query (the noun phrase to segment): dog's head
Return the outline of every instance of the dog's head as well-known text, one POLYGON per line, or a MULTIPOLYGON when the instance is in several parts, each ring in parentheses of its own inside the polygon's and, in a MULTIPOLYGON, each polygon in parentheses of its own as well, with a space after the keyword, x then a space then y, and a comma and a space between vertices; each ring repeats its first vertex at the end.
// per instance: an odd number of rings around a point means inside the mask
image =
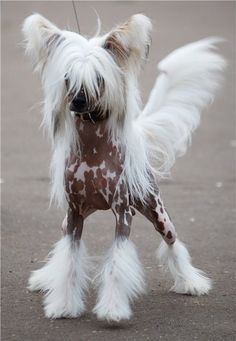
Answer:
MULTIPOLYGON (((140 68, 148 53, 150 42, 151 21, 145 16, 140 14, 132 16, 128 21, 112 30, 107 34, 88 39, 75 32, 61 30, 41 15, 35 14, 25 19, 23 30, 26 41, 26 49, 32 58, 36 69, 40 72, 42 78, 46 100, 46 110, 50 110, 54 116, 64 116, 69 110, 81 115, 87 112, 96 112, 101 119, 113 115, 117 121, 122 120, 127 108, 127 100, 130 91, 136 91, 134 88, 140 68)), ((54 124, 61 120, 53 116, 54 124)))

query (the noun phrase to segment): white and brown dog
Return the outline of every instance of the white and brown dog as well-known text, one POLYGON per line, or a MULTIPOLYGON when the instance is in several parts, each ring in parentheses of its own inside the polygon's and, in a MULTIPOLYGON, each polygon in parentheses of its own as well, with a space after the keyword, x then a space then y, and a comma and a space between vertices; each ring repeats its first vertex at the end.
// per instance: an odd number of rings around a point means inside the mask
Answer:
POLYGON ((140 14, 132 16, 127 22, 114 28, 107 34, 88 39, 77 33, 61 30, 42 16, 35 14, 25 20, 23 30, 26 41, 26 51, 32 57, 35 68, 41 75, 45 98, 43 123, 47 128, 53 144, 53 153, 51 166, 52 189, 50 198, 62 206, 67 203, 67 214, 63 222, 63 237, 56 245, 44 267, 33 272, 29 281, 30 290, 42 290, 45 294, 44 307, 46 316, 50 318, 81 316, 85 309, 85 294, 90 280, 89 273, 90 267, 86 249, 81 239, 84 219, 97 210, 112 209, 116 219, 115 240, 105 259, 102 267, 96 278, 98 282, 98 299, 94 310, 98 318, 116 321, 130 318, 131 314, 130 302, 145 290, 143 271, 134 245, 129 239, 132 217, 136 209, 151 221, 163 239, 159 252, 161 261, 167 264, 174 279, 173 291, 183 294, 200 295, 208 293, 211 286, 210 280, 199 270, 193 267, 186 247, 177 239, 175 228, 164 206, 157 184, 158 179, 168 174, 177 156, 183 155, 190 141, 192 131, 199 125, 200 111, 211 101, 220 82, 220 76, 225 64, 224 60, 213 50, 219 38, 210 38, 187 45, 173 52, 158 65, 160 73, 146 106, 142 109, 138 86, 138 78, 142 65, 146 59, 150 45, 151 21, 145 16, 140 14))

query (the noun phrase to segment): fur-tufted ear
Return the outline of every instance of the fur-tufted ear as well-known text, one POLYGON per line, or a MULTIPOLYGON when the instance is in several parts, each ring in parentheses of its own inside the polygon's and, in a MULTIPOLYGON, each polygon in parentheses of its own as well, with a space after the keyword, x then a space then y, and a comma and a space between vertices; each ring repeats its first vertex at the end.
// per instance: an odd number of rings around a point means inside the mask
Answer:
POLYGON ((36 69, 40 71, 52 46, 58 42, 61 36, 61 30, 59 29, 53 24, 41 15, 37 14, 33 14, 25 19, 22 30, 25 38, 26 44, 26 51, 31 57, 34 63, 36 69))
POLYGON ((151 41, 150 35, 152 27, 150 19, 144 15, 140 14, 132 16, 128 21, 123 24, 118 26, 109 33, 107 35, 105 39, 104 48, 112 54, 116 60, 121 66, 125 66, 129 63, 141 64, 142 60, 145 60, 147 57, 151 41))

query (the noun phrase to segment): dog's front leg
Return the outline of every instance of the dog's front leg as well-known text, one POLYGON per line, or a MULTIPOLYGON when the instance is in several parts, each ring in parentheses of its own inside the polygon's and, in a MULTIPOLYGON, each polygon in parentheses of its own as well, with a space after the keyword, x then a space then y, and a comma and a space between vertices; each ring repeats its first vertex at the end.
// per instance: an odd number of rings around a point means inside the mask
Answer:
POLYGON ((45 266, 40 269, 33 272, 29 280, 29 289, 33 291, 38 290, 45 292, 44 307, 46 317, 52 318, 69 317, 76 317, 81 315, 85 309, 84 300, 85 290, 87 289, 88 281, 88 271, 89 269, 88 258, 85 246, 81 240, 81 236, 83 227, 83 217, 69 208, 67 216, 63 223, 63 230, 64 236, 56 244, 53 250, 49 255, 49 258, 45 266))
POLYGON ((142 267, 138 258, 135 246, 129 239, 132 216, 132 211, 129 205, 127 189, 120 184, 113 200, 112 209, 116 219, 116 227, 115 240, 111 248, 106 256, 105 261, 100 272, 97 277, 98 280, 99 290, 97 303, 93 311, 94 311, 99 319, 105 319, 109 321, 118 321, 131 318, 132 312, 130 306, 131 301, 144 291, 145 286, 142 267))

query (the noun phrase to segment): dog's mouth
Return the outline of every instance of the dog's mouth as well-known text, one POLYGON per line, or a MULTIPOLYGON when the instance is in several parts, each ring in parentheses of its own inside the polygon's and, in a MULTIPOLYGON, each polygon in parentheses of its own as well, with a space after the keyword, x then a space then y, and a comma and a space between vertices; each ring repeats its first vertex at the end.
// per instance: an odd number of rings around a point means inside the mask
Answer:
POLYGON ((69 110, 74 113, 75 116, 83 116, 88 114, 92 112, 94 110, 91 110, 88 108, 84 110, 80 110, 76 109, 71 106, 70 105, 69 110))
POLYGON ((79 112, 72 111, 74 115, 78 117, 82 117, 82 118, 87 115, 91 113, 89 111, 81 113, 79 112))
POLYGON ((99 121, 106 119, 108 117, 108 113, 105 114, 105 115, 100 112, 102 111, 98 108, 87 108, 87 110, 76 111, 72 110, 73 108, 70 107, 70 111, 73 112, 74 116, 83 120, 84 121, 90 121, 95 124, 98 120, 99 121))
POLYGON ((73 112, 75 116, 80 118, 81 119, 83 120, 81 121, 90 121, 95 124, 97 120, 97 115, 94 115, 93 112, 87 111, 89 112, 82 112, 84 113, 77 112, 73 112))

